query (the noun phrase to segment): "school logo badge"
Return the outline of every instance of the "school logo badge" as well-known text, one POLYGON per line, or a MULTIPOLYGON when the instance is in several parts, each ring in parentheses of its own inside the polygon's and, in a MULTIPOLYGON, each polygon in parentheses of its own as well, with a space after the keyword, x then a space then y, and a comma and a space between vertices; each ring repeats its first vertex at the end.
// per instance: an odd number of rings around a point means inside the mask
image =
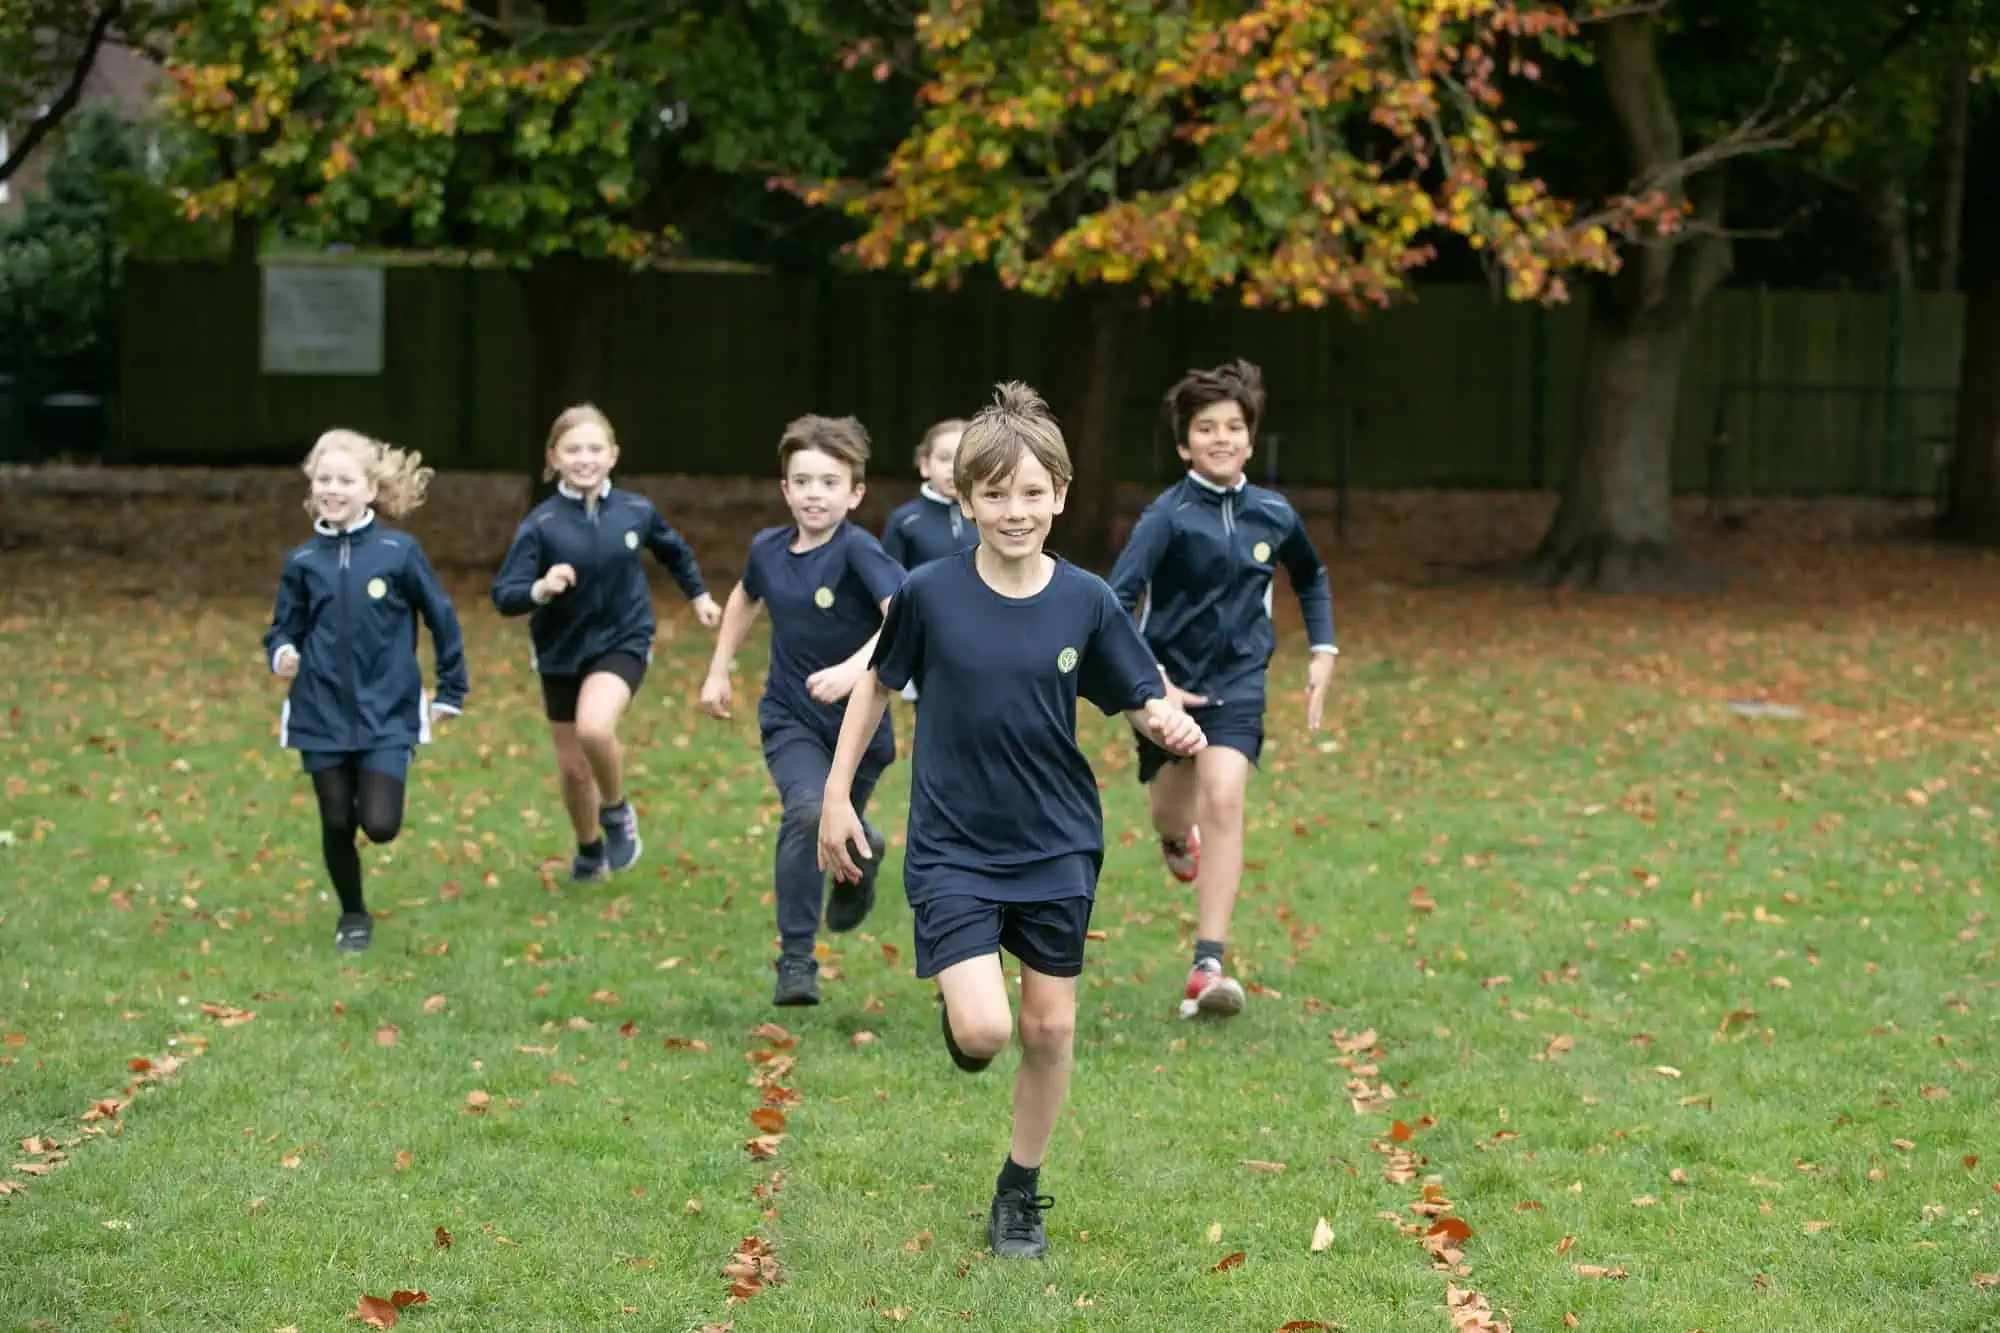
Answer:
POLYGON ((1271 554, 1271 547, 1269 543, 1260 541, 1252 549, 1253 558, 1260 563, 1269 561, 1271 554))
POLYGON ((822 586, 815 591, 813 598, 814 604, 821 609, 828 609, 834 604, 834 593, 830 587, 822 586))
POLYGON ((379 577, 374 577, 367 583, 367 592, 371 599, 380 599, 386 596, 388 589, 385 580, 379 577))
POLYGON ((626 531, 624 538, 624 543, 628 549, 636 550, 640 543, 639 535, 636 530, 626 531))
POLYGON ((1059 672, 1063 674, 1068 674, 1074 670, 1078 662, 1079 658, 1077 650, 1072 647, 1065 647, 1058 655, 1056 662, 1059 672))

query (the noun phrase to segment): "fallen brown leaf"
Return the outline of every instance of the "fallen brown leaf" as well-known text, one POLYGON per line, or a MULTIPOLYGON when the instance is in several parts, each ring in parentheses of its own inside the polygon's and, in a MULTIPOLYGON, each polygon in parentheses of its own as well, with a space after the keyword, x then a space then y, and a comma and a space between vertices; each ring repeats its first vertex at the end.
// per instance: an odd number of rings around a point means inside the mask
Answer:
POLYGON ((1393 1121, 1390 1128, 1389 1137, 1392 1142, 1401 1143, 1410 1141, 1414 1136, 1415 1132, 1411 1126, 1402 1120, 1398 1119, 1393 1121))
POLYGON ((753 1110, 749 1117, 754 1126, 768 1134, 776 1134, 782 1132, 786 1125, 786 1118, 783 1112, 768 1106, 762 1106, 753 1110))
POLYGON ((467 1113, 482 1113, 487 1110, 491 1102, 490 1094, 482 1090, 475 1089, 467 1093, 465 1109, 467 1113))
POLYGON ((393 1169, 398 1172, 408 1171, 413 1164, 414 1156, 413 1151, 405 1149, 397 1152, 394 1158, 393 1169))
POLYGON ((1578 1276, 1611 1279, 1623 1279, 1629 1276, 1627 1271, 1619 1268, 1596 1265, 1573 1265, 1573 1270, 1578 1276))
POLYGON ((1322 1215, 1317 1221, 1309 1243, 1309 1253, 1322 1253, 1329 1249, 1333 1241, 1333 1234, 1327 1218, 1322 1215))
POLYGON ((356 1320, 375 1328, 388 1328, 396 1326, 400 1320, 397 1307, 389 1301, 364 1294, 358 1297, 356 1310, 349 1316, 350 1320, 356 1320))
POLYGON ((439 1225, 434 1232, 434 1247, 443 1251, 452 1247, 453 1241, 452 1234, 445 1228, 439 1225))
POLYGON ((447 1007, 447 997, 438 993, 427 998, 423 1006, 424 1013, 435 1014, 444 1012, 447 1007))
POLYGON ((1242 1265, 1246 1257, 1246 1253, 1240 1250, 1231 1253, 1211 1267, 1210 1272, 1221 1272, 1242 1265))
POLYGON ((1256 1171, 1275 1174, 1284 1172, 1287 1168, 1285 1163, 1250 1159, 1241 1160, 1240 1165, 1256 1171))

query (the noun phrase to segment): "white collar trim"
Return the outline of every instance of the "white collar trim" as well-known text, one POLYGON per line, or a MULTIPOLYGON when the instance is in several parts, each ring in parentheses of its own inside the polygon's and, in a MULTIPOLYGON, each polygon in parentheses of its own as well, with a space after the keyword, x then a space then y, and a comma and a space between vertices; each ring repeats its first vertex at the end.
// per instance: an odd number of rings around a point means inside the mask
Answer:
POLYGON ((929 482, 923 482, 920 487, 920 493, 923 498, 942 505, 953 505, 955 501, 943 495, 933 488, 929 482))
POLYGON ((372 525, 375 519, 375 512, 372 507, 364 511, 361 517, 345 529, 337 528, 325 519, 314 519, 314 530, 324 536, 332 537, 357 533, 372 525))
POLYGON ((1200 487, 1214 494, 1225 495, 1241 492, 1247 483, 1247 475, 1239 478, 1237 482, 1229 486, 1222 486, 1206 479, 1190 468, 1186 475, 1189 479, 1200 487))
MULTIPOLYGON (((568 483, 559 481, 557 489, 560 494, 569 499, 581 501, 586 498, 582 494, 568 485, 568 483)), ((601 485, 594 498, 600 501, 607 497, 613 487, 611 481, 607 478, 601 485)))

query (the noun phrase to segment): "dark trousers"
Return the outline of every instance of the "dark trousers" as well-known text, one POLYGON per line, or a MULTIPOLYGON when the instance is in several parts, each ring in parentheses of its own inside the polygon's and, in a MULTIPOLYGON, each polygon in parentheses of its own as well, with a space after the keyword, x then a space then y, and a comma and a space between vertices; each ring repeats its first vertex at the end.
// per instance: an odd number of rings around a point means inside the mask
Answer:
MULTIPOLYGON (((778 930, 784 952, 811 954, 821 920, 826 874, 818 867, 818 835, 824 787, 830 772, 832 750, 820 737, 801 727, 788 727, 766 733, 763 743, 766 764, 784 807, 774 857, 774 887, 778 930)), ((854 778, 851 792, 854 809, 865 820, 867 803, 885 767, 872 744, 854 778)))

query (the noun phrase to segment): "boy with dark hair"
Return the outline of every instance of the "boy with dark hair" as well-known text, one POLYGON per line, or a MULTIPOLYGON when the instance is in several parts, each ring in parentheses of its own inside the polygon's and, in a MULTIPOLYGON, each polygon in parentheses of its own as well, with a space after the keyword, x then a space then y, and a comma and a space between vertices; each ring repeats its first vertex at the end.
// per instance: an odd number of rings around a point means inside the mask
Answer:
POLYGON ((1103 850, 1102 810, 1094 774, 1076 739, 1077 700, 1086 697, 1107 714, 1121 712, 1175 754, 1195 754, 1203 744, 1199 727, 1167 701, 1160 667, 1102 579, 1043 551, 1053 518, 1063 509, 1072 470, 1060 430, 1039 398, 1023 384, 1006 384, 966 428, 955 467, 960 503, 980 531, 976 549, 930 562, 911 574, 891 604, 868 671, 856 682, 825 789, 819 835, 820 858, 841 880, 857 881, 868 872, 848 851, 863 830, 850 798, 889 691, 914 680, 920 688, 904 876, 913 915, 917 974, 940 984, 944 1044, 955 1063, 968 1073, 984 1069, 1006 1044, 1013 1024, 1000 954, 1003 948, 1021 963, 1020 1044, 1010 1147, 989 1213, 988 1240, 999 1257, 1041 1257, 1047 1244, 1038 1174, 1071 1076, 1077 983, 1103 850))
POLYGON ((1328 574, 1295 510, 1277 493, 1248 483, 1244 472, 1265 398, 1259 368, 1241 359, 1213 369, 1191 371, 1168 392, 1164 407, 1188 474, 1146 508, 1113 568, 1109 583, 1128 615, 1144 597, 1141 631, 1163 665, 1176 698, 1202 726, 1210 745, 1190 764, 1139 736, 1139 779, 1150 786, 1149 805, 1165 863, 1176 880, 1197 885, 1197 943, 1180 1004, 1181 1015, 1235 1015, 1245 1006, 1244 988, 1223 970, 1224 948, 1243 867, 1244 807, 1249 776, 1261 753, 1265 721, 1265 678, 1276 641, 1271 616, 1272 574, 1282 564, 1299 599, 1311 647, 1307 702, 1307 728, 1318 730, 1336 659, 1328 574))
MULTIPOLYGON (((816 937, 823 915, 829 931, 851 931, 874 905, 874 871, 887 844, 880 834, 864 827, 871 873, 852 884, 837 882, 829 899, 817 855, 820 803, 841 725, 841 705, 865 670, 888 602, 905 574, 866 530, 846 520, 863 496, 869 437, 856 419, 805 415, 789 424, 780 441, 781 491, 793 515, 793 523, 764 530, 753 538, 741 580, 727 600, 709 673, 701 689, 701 705, 716 718, 730 717, 730 664, 761 607, 769 606, 771 623, 770 664, 757 713, 766 764, 784 807, 775 851, 774 890, 780 947, 774 1005, 813 1005, 819 1002, 816 937)), ((892 731, 886 715, 867 739, 851 787, 855 807, 863 810, 879 776, 896 757, 892 731)))

